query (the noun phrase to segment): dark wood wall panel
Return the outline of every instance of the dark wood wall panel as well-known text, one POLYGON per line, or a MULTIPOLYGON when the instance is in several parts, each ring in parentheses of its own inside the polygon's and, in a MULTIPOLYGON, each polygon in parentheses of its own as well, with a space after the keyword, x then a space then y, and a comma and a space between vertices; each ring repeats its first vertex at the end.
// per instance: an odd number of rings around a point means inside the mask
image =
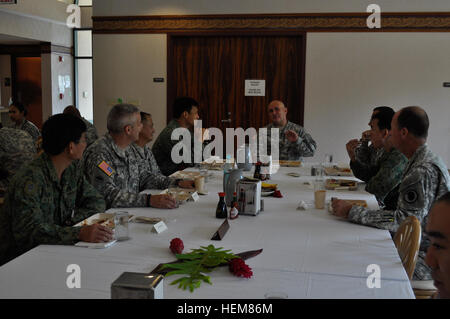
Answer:
POLYGON ((188 95, 198 100, 201 106, 201 115, 205 127, 216 127, 224 129, 221 121, 228 118, 228 112, 231 112, 232 123, 228 127, 258 128, 268 125, 267 106, 272 99, 279 99, 286 103, 289 109, 289 118, 296 123, 303 124, 304 89, 304 65, 305 39, 304 35, 287 36, 283 35, 276 35, 230 36, 173 36, 169 38, 169 62, 168 101, 169 106, 168 119, 172 116, 170 107, 176 96, 188 95), (266 80, 266 97, 251 97, 245 96, 245 79, 266 80))

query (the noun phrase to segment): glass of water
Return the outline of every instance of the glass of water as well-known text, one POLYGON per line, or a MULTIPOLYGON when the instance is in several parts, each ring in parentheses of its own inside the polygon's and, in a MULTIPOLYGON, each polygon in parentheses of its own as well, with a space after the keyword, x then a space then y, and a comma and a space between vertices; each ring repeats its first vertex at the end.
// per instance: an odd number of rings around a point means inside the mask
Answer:
POLYGON ((120 211, 115 213, 114 221, 115 223, 115 239, 119 241, 124 241, 129 239, 129 230, 128 226, 129 220, 129 213, 124 211, 120 211))
POLYGON ((208 164, 200 164, 199 169, 200 175, 204 177, 205 184, 207 182, 208 176, 208 164))

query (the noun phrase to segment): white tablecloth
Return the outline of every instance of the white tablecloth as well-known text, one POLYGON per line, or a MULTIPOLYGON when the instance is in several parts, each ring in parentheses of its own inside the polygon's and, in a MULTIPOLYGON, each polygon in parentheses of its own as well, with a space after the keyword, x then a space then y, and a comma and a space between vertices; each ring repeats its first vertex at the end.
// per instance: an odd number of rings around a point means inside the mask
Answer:
MULTIPOLYGON (((0 298, 110 298, 110 284, 124 272, 149 272, 160 263, 170 262, 175 259, 169 248, 170 240, 176 237, 183 239, 186 252, 209 244, 230 249, 235 253, 263 248, 263 253, 246 261, 255 273, 251 279, 244 279, 233 276, 226 267, 216 269, 210 274, 213 285, 204 284, 192 294, 169 284, 178 276, 167 277, 164 281, 164 298, 192 298, 264 298, 266 294, 282 292, 290 298, 415 298, 390 235, 387 231, 354 224, 331 215, 325 210, 309 209, 303 212, 296 209, 301 199, 313 206, 313 191, 311 186, 303 184, 315 177, 305 176, 298 178, 287 176, 288 172, 310 173, 308 168, 281 168, 269 183, 277 183, 284 198, 264 197, 265 209, 257 216, 242 216, 229 222, 231 227, 222 241, 209 240, 224 220, 215 218, 215 211, 218 200, 217 192, 222 190, 222 173, 214 170, 206 185, 209 190, 208 196, 201 196, 198 202, 188 202, 173 211, 150 208, 134 208, 126 210, 135 216, 166 217, 168 229, 160 234, 151 232, 151 225, 130 223, 130 232, 132 239, 105 249, 93 249, 70 246, 39 246, 0 268, 0 298), (75 263, 81 267, 81 288, 69 289, 65 283, 68 277, 67 266, 75 263), (381 272, 381 288, 368 288, 367 283, 368 276, 367 267, 372 264, 379 265, 381 272)), ((375 197, 362 191, 327 191, 327 200, 333 197, 353 199, 365 199, 372 208, 377 206, 375 197)), ((112 209, 111 212, 124 209, 112 209)))

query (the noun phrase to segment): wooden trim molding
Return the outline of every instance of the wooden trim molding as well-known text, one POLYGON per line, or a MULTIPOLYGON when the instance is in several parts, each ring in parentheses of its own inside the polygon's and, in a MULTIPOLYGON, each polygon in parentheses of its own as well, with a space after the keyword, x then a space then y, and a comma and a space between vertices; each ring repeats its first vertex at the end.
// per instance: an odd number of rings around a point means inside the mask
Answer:
POLYGON ((154 16, 115 16, 93 17, 93 33, 155 33, 188 32, 229 31, 274 31, 329 32, 450 32, 450 12, 416 12, 412 13, 381 13, 381 29, 368 29, 367 24, 368 13, 333 13, 311 14, 244 14, 222 15, 176 15, 154 16))
POLYGON ((62 46, 54 45, 50 43, 46 42, 41 42, 40 44, 32 45, 0 45, 0 54, 10 54, 29 55, 33 55, 38 56, 42 54, 54 53, 58 54, 68 54, 73 55, 73 48, 70 48, 62 46))

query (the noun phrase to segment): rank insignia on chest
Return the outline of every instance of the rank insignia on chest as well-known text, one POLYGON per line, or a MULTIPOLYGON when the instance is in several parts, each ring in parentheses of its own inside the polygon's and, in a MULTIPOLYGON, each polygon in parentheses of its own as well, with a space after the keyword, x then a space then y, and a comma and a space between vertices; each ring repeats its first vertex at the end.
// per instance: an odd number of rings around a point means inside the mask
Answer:
POLYGON ((114 170, 104 161, 102 161, 98 166, 106 175, 110 177, 114 172, 114 170))

